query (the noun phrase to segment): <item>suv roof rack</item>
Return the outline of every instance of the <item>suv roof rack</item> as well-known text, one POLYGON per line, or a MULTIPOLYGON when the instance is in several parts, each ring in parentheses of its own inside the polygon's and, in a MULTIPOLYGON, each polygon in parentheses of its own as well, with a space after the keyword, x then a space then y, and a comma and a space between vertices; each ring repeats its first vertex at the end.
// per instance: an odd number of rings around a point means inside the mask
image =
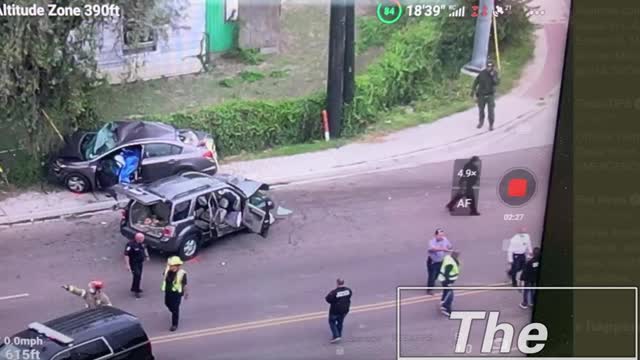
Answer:
POLYGON ((66 345, 73 343, 74 339, 43 324, 36 322, 28 324, 28 328, 51 339, 63 344, 66 345))

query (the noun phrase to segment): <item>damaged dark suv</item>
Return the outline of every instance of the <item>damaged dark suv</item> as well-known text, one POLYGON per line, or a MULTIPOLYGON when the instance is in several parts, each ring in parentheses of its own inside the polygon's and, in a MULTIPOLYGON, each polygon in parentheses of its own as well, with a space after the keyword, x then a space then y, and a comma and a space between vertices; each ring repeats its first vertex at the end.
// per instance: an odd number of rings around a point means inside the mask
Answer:
POLYGON ((187 260, 195 257, 203 244, 244 229, 266 237, 270 227, 276 220, 272 212, 275 206, 273 201, 267 193, 269 185, 237 176, 220 174, 213 176, 192 172, 161 179, 150 184, 126 185, 117 185, 113 187, 113 192, 131 200, 123 211, 120 227, 121 233, 128 239, 133 239, 136 233, 140 232, 146 235, 145 242, 150 248, 167 253, 176 253, 183 259, 187 260))
POLYGON ((203 132, 186 129, 177 129, 169 125, 157 122, 133 120, 126 120, 108 123, 96 132, 78 131, 68 139, 65 146, 50 166, 50 174, 58 182, 62 183, 69 190, 76 193, 109 188, 118 183, 143 182, 150 182, 180 173, 196 171, 212 175, 217 174, 218 166, 215 144, 212 136, 203 132))

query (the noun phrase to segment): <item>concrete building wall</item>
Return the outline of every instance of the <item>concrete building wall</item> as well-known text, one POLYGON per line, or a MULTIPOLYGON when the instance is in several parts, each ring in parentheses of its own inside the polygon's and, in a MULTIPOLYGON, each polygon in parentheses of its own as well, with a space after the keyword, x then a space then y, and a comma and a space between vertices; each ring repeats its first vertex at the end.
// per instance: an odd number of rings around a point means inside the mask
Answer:
POLYGON ((110 83, 119 83, 137 80, 148 80, 163 77, 175 76, 200 72, 202 66, 197 56, 201 53, 202 41, 205 30, 205 0, 190 0, 178 30, 171 30, 166 39, 157 38, 155 49, 150 48, 143 51, 132 53, 127 50, 119 31, 112 26, 104 28, 102 34, 102 45, 98 57, 98 66, 100 70, 106 77, 110 83), (129 63, 136 63, 140 66, 136 74, 132 75, 129 63))
POLYGON ((239 5, 239 41, 238 46, 243 49, 259 49, 270 52, 277 51, 280 45, 281 29, 281 0, 240 0, 239 5))

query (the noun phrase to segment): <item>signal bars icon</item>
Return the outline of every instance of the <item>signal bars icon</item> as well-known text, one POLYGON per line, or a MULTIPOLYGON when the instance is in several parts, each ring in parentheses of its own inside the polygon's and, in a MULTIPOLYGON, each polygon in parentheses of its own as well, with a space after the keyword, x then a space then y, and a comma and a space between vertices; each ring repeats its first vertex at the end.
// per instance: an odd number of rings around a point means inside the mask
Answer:
POLYGON ((449 13, 448 17, 464 17, 465 15, 465 8, 466 7, 462 6, 461 7, 449 13))

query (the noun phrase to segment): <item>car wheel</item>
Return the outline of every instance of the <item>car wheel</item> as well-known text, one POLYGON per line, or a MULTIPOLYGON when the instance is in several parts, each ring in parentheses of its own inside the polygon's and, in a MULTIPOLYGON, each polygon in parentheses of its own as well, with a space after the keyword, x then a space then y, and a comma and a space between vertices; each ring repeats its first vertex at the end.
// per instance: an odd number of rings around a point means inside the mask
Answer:
POLYGON ((181 242, 179 250, 179 255, 182 259, 187 260, 194 258, 197 254, 200 248, 200 241, 198 237, 194 235, 189 235, 181 242))
POLYGON ((85 176, 78 174, 71 174, 65 178, 65 187, 70 191, 76 193, 84 193, 90 190, 90 186, 89 181, 85 176))

